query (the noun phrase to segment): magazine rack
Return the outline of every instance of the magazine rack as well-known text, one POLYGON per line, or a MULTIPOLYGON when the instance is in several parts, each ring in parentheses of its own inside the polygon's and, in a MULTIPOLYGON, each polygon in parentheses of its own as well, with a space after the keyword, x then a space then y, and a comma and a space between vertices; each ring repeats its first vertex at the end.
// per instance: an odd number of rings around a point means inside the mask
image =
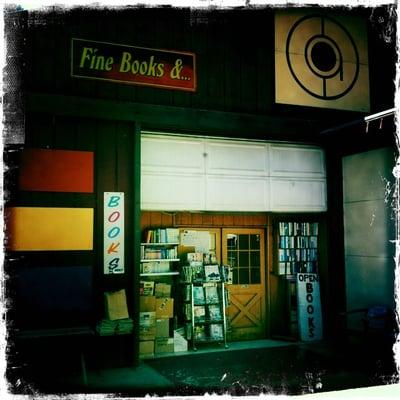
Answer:
POLYGON ((226 316, 225 312, 226 304, 226 291, 224 282, 192 282, 190 283, 185 283, 185 289, 190 295, 190 311, 186 310, 186 320, 190 321, 191 325, 191 330, 192 346, 193 350, 197 350, 196 343, 224 342, 224 348, 228 348, 226 340, 226 316))

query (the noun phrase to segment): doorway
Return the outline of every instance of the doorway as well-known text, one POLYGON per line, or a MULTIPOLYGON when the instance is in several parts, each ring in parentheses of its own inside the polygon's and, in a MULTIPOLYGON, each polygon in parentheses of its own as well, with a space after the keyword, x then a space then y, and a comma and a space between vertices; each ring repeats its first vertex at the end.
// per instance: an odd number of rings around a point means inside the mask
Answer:
POLYGON ((229 321, 228 339, 232 341, 241 340, 253 340, 265 337, 266 327, 266 313, 265 260, 264 229, 230 228, 222 230, 222 249, 223 253, 222 257, 223 263, 229 265, 232 269, 232 283, 229 287, 229 305, 227 308, 227 317, 229 321))

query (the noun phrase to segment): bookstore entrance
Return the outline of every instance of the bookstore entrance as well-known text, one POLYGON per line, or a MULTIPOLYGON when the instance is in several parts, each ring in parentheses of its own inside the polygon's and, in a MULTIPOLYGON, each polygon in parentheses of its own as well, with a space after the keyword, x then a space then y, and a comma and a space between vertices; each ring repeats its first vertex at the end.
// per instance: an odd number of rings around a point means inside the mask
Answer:
MULTIPOLYGON (((144 211, 142 219, 141 270, 140 316, 141 326, 140 334, 142 353, 152 350, 152 343, 154 339, 154 350, 156 354, 164 351, 163 343, 170 341, 170 346, 165 347, 166 352, 192 350, 209 345, 226 345, 232 341, 237 341, 261 339, 266 337, 266 316, 265 241, 264 228, 199 228, 194 226, 180 227, 172 227, 176 222, 161 228, 150 228, 146 223, 166 222, 170 218, 181 217, 183 213, 153 212, 144 211), (172 331, 174 331, 174 350, 172 350, 172 331)), ((218 224, 218 215, 211 214, 205 215, 192 213, 199 220, 216 217, 214 222, 218 224)), ((242 223, 246 224, 246 218, 242 216, 242 223)))
POLYGON ((222 229, 222 236, 223 264, 229 265, 232 271, 232 284, 229 285, 229 306, 227 309, 227 314, 231 330, 231 340, 250 340, 264 338, 266 328, 265 301, 266 297, 265 276, 264 229, 222 229))

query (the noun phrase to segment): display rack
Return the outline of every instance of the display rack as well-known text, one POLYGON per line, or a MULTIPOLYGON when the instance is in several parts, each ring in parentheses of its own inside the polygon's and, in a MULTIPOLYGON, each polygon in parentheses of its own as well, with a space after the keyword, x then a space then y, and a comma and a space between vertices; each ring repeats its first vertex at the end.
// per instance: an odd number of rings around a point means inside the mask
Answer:
POLYGON ((183 304, 185 319, 190 325, 191 333, 191 341, 193 350, 197 350, 197 343, 223 342, 225 348, 228 348, 226 337, 226 291, 224 282, 182 282, 184 294, 183 300, 183 304))

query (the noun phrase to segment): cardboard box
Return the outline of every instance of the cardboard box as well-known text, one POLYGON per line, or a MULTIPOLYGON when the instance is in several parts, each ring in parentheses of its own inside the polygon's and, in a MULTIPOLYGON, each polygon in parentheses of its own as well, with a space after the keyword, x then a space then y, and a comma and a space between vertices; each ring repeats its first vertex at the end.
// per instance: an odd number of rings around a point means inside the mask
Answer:
POLYGON ((155 327, 156 322, 156 315, 154 311, 152 312, 140 312, 139 315, 139 326, 142 327, 155 327))
POLYGON ((164 338, 169 337, 169 319, 165 318, 161 319, 156 319, 156 338, 164 338))
POLYGON ((155 312, 140 312, 139 319, 139 339, 142 340, 153 340, 155 339, 156 329, 156 323, 155 312))
POLYGON ((140 312, 155 312, 156 310, 156 300, 155 296, 140 296, 140 312))
POLYGON ((174 338, 157 338, 155 341, 155 353, 163 353, 174 352, 174 338))
POLYGON ((174 299, 169 297, 165 297, 167 298, 156 298, 156 318, 173 318, 173 311, 174 299))
POLYGON ((170 297, 171 295, 171 286, 170 284, 162 283, 156 283, 155 285, 155 289, 154 294, 157 298, 166 297, 170 297))
POLYGON ((125 289, 121 289, 121 290, 113 292, 104 292, 105 307, 105 311, 106 319, 112 320, 125 319, 130 317, 128 311, 126 298, 125 289))
POLYGON ((154 350, 155 346, 154 340, 149 340, 145 341, 140 341, 139 344, 139 354, 142 355, 150 355, 154 354, 154 350))
POLYGON ((181 333, 181 331, 179 330, 175 330, 174 333, 174 352, 177 352, 188 351, 188 342, 181 333))

